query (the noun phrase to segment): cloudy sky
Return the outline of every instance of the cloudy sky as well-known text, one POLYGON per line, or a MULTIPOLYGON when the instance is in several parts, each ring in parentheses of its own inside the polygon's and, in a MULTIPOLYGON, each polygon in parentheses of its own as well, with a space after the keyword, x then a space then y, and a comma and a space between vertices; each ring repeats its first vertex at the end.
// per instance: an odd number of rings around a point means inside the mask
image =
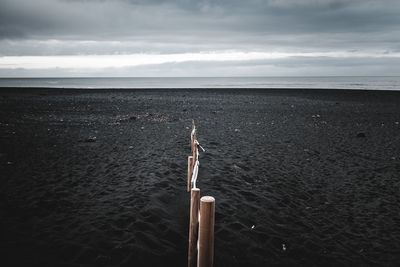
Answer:
POLYGON ((319 76, 342 75, 400 75, 400 1, 394 0, 195 0, 0 0, 0 77, 148 76, 319 76))

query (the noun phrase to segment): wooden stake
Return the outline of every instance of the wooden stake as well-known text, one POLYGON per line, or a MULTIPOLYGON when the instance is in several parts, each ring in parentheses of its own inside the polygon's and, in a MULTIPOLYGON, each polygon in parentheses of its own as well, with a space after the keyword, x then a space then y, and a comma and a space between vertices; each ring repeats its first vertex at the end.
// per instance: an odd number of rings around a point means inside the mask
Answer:
POLYGON ((210 196, 203 196, 200 201, 200 211, 199 234, 199 240, 198 263, 198 267, 213 267, 214 245, 214 232, 215 210, 215 199, 210 196))
POLYGON ((191 191, 191 197, 190 214, 189 237, 188 260, 188 266, 191 267, 196 267, 197 259, 197 251, 198 229, 199 221, 198 217, 199 213, 200 197, 200 189, 194 187, 191 191))
POLYGON ((187 188, 187 192, 190 192, 191 190, 191 180, 193 172, 194 162, 193 160, 193 156, 189 156, 188 159, 188 173, 187 173, 188 175, 187 180, 188 178, 187 188))
POLYGON ((191 135, 193 136, 192 140, 194 141, 191 142, 193 155, 195 159, 196 159, 195 155, 197 147, 196 143, 195 142, 196 138, 196 134, 191 135))
POLYGON ((193 146, 193 153, 194 163, 195 163, 197 159, 197 155, 198 151, 197 148, 197 144, 194 143, 193 146))

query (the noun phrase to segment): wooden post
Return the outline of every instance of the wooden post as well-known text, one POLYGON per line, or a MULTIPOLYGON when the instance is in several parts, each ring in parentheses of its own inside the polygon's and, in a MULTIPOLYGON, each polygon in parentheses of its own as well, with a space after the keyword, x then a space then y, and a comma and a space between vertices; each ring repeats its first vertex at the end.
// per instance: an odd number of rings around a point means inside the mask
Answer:
POLYGON ((194 164, 196 162, 197 158, 197 153, 198 153, 197 149, 197 145, 194 141, 193 143, 193 152, 194 164))
POLYGON ((188 159, 188 176, 187 180, 188 178, 187 188, 187 192, 190 192, 191 190, 191 180, 193 172, 194 163, 193 158, 193 156, 189 156, 188 159))
POLYGON ((198 263, 198 267, 213 267, 214 247, 214 231, 215 209, 215 199, 210 196, 203 196, 200 201, 200 211, 199 234, 199 240, 198 263))
MULTIPOLYGON (((196 133, 192 131, 191 135, 191 149, 193 153, 194 160, 196 161, 196 152, 197 146, 195 142, 196 138, 196 133)), ((192 122, 192 129, 193 131, 194 126, 194 122, 192 122)))
POLYGON ((189 237, 188 260, 188 266, 191 267, 196 267, 197 259, 197 251, 198 229, 199 221, 198 217, 199 213, 200 197, 200 189, 194 187, 191 191, 191 197, 190 214, 189 237))
POLYGON ((194 159, 196 160, 197 146, 195 142, 196 138, 196 134, 194 134, 193 137, 191 145, 192 145, 192 150, 194 159))

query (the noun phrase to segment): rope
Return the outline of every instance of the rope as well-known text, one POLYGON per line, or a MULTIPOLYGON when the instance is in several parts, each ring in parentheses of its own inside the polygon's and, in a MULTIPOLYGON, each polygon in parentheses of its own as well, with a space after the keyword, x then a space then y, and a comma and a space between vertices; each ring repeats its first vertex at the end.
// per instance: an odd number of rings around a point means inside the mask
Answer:
MULTIPOLYGON (((197 188, 196 185, 196 181, 197 181, 199 165, 200 165, 199 160, 199 152, 198 149, 196 155, 195 164, 193 170, 191 181, 191 187, 193 188, 197 188)), ((204 153, 205 151, 205 149, 201 146, 197 140, 196 138, 194 141, 192 140, 195 144, 201 148, 204 153)), ((192 135, 191 133, 191 138, 193 138, 195 136, 196 132, 195 126, 193 126, 192 135)))

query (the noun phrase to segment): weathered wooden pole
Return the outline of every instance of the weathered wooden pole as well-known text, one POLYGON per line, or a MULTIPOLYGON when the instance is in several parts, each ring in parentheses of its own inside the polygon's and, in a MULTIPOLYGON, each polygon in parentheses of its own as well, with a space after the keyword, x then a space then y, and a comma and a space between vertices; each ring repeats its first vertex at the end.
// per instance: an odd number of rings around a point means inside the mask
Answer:
POLYGON ((197 259, 197 250, 198 232, 199 220, 198 216, 199 216, 200 194, 200 189, 194 187, 191 191, 191 197, 190 214, 189 237, 188 260, 188 266, 191 267, 196 267, 197 259))
POLYGON ((193 156, 189 156, 188 159, 188 173, 187 173, 188 175, 187 180, 188 178, 187 185, 187 192, 190 192, 191 190, 191 180, 193 172, 193 168, 194 164, 193 156))
POLYGON ((194 140, 192 147, 193 145, 193 154, 194 162, 196 162, 197 158, 197 153, 198 153, 197 149, 197 145, 194 140))
POLYGON ((214 232, 215 210, 215 199, 210 196, 203 196, 200 201, 200 211, 199 234, 198 267, 213 267, 214 247, 214 232))
POLYGON ((197 159, 197 144, 195 143, 196 139, 196 134, 194 130, 193 132, 194 126, 195 128, 194 124, 194 120, 192 123, 193 124, 192 128, 191 139, 191 149, 193 153, 194 163, 197 159))

